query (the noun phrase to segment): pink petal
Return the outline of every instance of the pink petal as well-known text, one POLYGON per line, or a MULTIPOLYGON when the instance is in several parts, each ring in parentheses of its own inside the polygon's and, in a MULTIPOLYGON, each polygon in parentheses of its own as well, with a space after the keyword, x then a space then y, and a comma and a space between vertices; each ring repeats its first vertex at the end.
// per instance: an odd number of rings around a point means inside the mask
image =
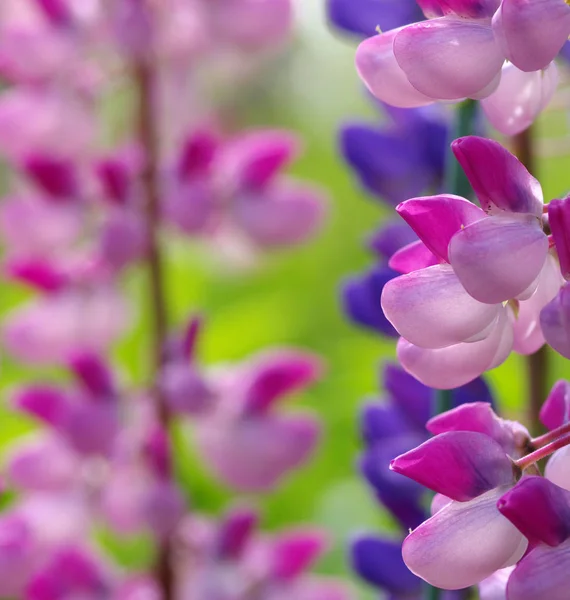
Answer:
POLYGON ((453 236, 463 228, 484 218, 485 214, 481 209, 467 200, 458 196, 450 195, 438 195, 407 200, 399 204, 396 208, 397 212, 410 226, 416 233, 420 239, 432 253, 442 261, 448 262, 448 246, 453 236))
POLYGON ((394 38, 394 53, 398 63, 412 85, 426 96, 439 99, 460 99, 476 95, 494 81, 503 64, 504 58, 495 41, 490 23, 444 17, 406 26, 394 38))
POLYGON ((548 252, 548 240, 534 217, 518 219, 499 216, 485 218, 463 229, 452 238, 449 248, 450 262, 457 276, 469 294, 481 302, 496 303, 505 301, 515 298, 529 287, 541 272, 548 252))
POLYGON ((566 423, 570 422, 570 382, 564 380, 560 380, 554 384, 548 397, 541 408, 540 415, 541 422, 550 430, 554 429, 566 423))
POLYGON ((498 486, 514 483, 512 462, 501 446, 493 439, 482 433, 471 431, 450 431, 435 436, 417 447, 395 458, 390 465, 390 469, 414 480, 440 494, 461 502, 470 500, 498 486))
POLYGON ((404 274, 438 264, 439 260, 427 247, 421 240, 409 244, 398 250, 390 257, 388 265, 394 270, 404 274))
POLYGON ((244 194, 236 199, 233 209, 233 217, 237 223, 253 241, 257 245, 264 248, 270 248, 300 244, 307 241, 316 234, 325 219, 326 205, 325 199, 320 191, 312 188, 291 182, 279 182, 260 196, 249 194, 244 194))
POLYGON ((507 600, 506 592, 508 580, 514 569, 514 567, 506 567, 508 568, 500 569, 479 583, 478 587, 480 600, 507 600))
POLYGON ((535 600, 539 599, 558 600, 567 600, 570 581, 570 540, 555 548, 544 545, 540 545, 534 548, 517 566, 509 579, 507 587, 507 596, 509 600, 535 600))
POLYGON ((288 580, 293 579, 309 569, 326 550, 328 545, 327 537, 322 531, 314 530, 301 530, 283 534, 276 539, 270 549, 271 575, 279 580, 288 580))
POLYGON ((570 196, 561 200, 557 199, 552 200, 548 205, 548 214, 549 224, 555 244, 562 274, 566 279, 570 278, 570 237, 567 235, 570 227, 570 196))
POLYGON ((499 9, 493 19, 493 28, 497 41, 505 57, 521 70, 529 72, 546 68, 554 59, 570 35, 570 7, 562 0, 503 0, 499 9))
POLYGON ((468 502, 452 502, 418 527, 404 540, 403 549, 404 560, 411 571, 432 585, 444 589, 459 589, 473 585, 489 576, 496 570, 515 564, 523 555, 527 546, 527 541, 522 535, 496 508, 496 501, 505 492, 505 488, 498 488, 468 502))
MULTIPOLYGON (((544 473, 546 478, 558 486, 566 490, 570 490, 570 447, 566 446, 553 453, 547 462, 544 473)), ((570 526, 569 528, 568 534, 570 537, 570 526)), ((570 496, 568 500, 570 503, 570 496)))
POLYGON ((514 328, 514 336, 513 351, 526 355, 536 352, 545 342, 540 323, 540 311, 557 296, 563 282, 556 260, 549 254, 539 277, 537 290, 530 298, 519 303, 514 328))
POLYGON ((439 389, 450 389, 459 387, 473 380, 487 370, 499 365, 508 357, 512 344, 512 326, 506 311, 500 313, 496 326, 490 335, 484 340, 471 343, 463 343, 440 349, 427 349, 415 346, 403 338, 398 341, 397 352, 401 364, 405 370, 427 386, 439 389))
POLYGON ((555 547, 570 537, 570 493, 542 476, 526 476, 521 479, 518 484, 498 500, 497 505, 500 512, 516 526, 519 531, 533 543, 539 541, 555 547))
POLYGON ((449 265, 437 265, 397 277, 387 282, 382 291, 381 303, 385 316, 402 336, 411 343, 424 348, 443 348, 469 339, 485 329, 494 322, 502 309, 500 305, 484 304, 473 299, 465 290, 449 265))
POLYGON ((503 68, 501 80, 497 90, 483 100, 481 104, 485 114, 493 126, 502 134, 512 136, 526 129, 531 125, 550 102, 556 90, 558 83, 558 71, 555 63, 551 63, 544 71, 523 72, 511 63, 507 63, 503 68))
POLYGON ((359 75, 371 93, 377 98, 393 106, 408 108, 428 105, 435 101, 435 97, 429 97, 421 93, 411 84, 399 65, 394 54, 394 37, 403 29, 396 29, 368 39, 361 43, 356 52, 356 67, 359 75))
POLYGON ((547 343, 556 351, 566 358, 570 358, 570 287, 567 283, 560 290, 556 297, 542 309, 540 316, 540 321, 542 332, 547 343))
POLYGON ((496 141, 475 136, 468 136, 455 140, 452 144, 452 149, 457 159, 460 163, 472 186, 484 211, 488 214, 500 214, 504 212, 529 213, 541 219, 543 211, 543 196, 540 184, 528 171, 519 160, 496 141))
POLYGON ((430 419, 425 426, 434 435, 449 431, 470 431, 482 433, 496 441, 508 455, 513 455, 516 449, 522 447, 530 438, 528 431, 517 422, 505 420, 497 416, 489 403, 485 402, 475 402, 464 404, 430 419))

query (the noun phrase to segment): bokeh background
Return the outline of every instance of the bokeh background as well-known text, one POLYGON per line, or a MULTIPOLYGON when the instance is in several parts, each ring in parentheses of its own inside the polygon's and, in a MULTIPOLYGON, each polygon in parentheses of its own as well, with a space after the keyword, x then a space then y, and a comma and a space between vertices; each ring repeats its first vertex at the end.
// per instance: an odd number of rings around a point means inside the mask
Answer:
MULTIPOLYGON (((264 524, 268 529, 306 522, 329 529, 336 546, 319 567, 322 572, 354 579, 345 561, 345 545, 351 534, 360 530, 390 531, 392 524, 360 479, 355 466, 360 447, 356 420, 362 399, 380 395, 379 364, 394 357, 394 343, 355 328, 343 317, 338 298, 339 281, 371 262, 362 241, 388 215, 390 210, 362 192, 337 153, 337 129, 342 122, 355 119, 380 120, 380 115, 364 93, 352 64, 357 41, 333 33, 326 23, 325 0, 297 0, 298 25, 293 46, 266 65, 260 78, 231 97, 224 109, 236 124, 290 128, 303 136, 306 150, 291 172, 323 187, 330 195, 330 214, 323 235, 307 246, 270 257, 252 269, 232 269, 206 255, 201 248, 177 240, 168 245, 167 282, 172 312, 177 322, 183 322, 192 306, 205 314, 206 326, 200 349, 202 360, 207 363, 237 360, 270 345, 291 345, 310 349, 325 357, 328 376, 298 402, 320 413, 325 426, 324 440, 314 460, 304 469, 294 474, 269 498, 262 500, 264 524)), ((565 107, 567 95, 564 84, 553 105, 538 124, 539 174, 547 200, 562 195, 570 186, 570 160, 566 153, 568 129, 565 107)), ((191 432, 181 426, 176 432, 178 472, 192 505, 201 512, 216 513, 227 503, 230 493, 210 477, 192 450, 191 432)), ((115 351, 127 380, 145 381, 147 346, 144 315, 144 291, 140 276, 134 272, 128 283, 130 294, 138 300, 139 324, 115 351)), ((5 356, 2 360, 2 391, 5 401, 0 412, 0 447, 4 447, 33 428, 31 423, 7 409, 11 386, 30 378, 33 373, 5 356)), ((524 360, 515 356, 487 376, 505 412, 515 415, 525 400, 524 360)), ((125 565, 143 566, 150 553, 150 541, 143 538, 119 539, 102 530, 100 539, 125 565)), ((21 288, 4 286, 0 295, 0 308, 3 314, 22 301, 26 293, 21 288)), ((552 357, 548 375, 553 382, 568 370, 561 358, 552 357)), ((361 588, 361 598, 373 598, 372 591, 361 588)), ((46 371, 45 377, 57 378, 59 374, 46 371)), ((120 111, 111 106, 111 115, 120 111)))

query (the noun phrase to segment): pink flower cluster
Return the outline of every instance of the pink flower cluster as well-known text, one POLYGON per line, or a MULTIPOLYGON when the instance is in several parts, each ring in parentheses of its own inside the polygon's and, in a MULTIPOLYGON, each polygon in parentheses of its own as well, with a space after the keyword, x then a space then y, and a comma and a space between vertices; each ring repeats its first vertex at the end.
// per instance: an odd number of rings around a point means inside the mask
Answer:
POLYGON ((428 20, 404 26, 365 40, 357 50, 356 65, 361 78, 376 97, 392 105, 402 107, 423 106, 439 100, 457 101, 466 98, 480 99, 484 111, 491 122, 502 133, 512 135, 527 128, 548 104, 557 86, 558 77, 554 59, 570 35, 570 6, 563 0, 548 0, 544 2, 512 0, 417 0, 428 20))
POLYGON ((404 561, 411 570, 434 586, 451 590, 479 584, 481 600, 530 600, 534 598, 565 599, 570 581, 568 566, 568 551, 570 535, 570 480, 568 476, 570 383, 559 380, 543 406, 540 417, 549 432, 533 439, 521 424, 498 418, 488 404, 480 402, 466 404, 431 419, 426 426, 435 437, 392 461, 391 468, 436 491, 432 506, 432 516, 408 535, 403 546, 404 561), (537 463, 550 455, 542 477, 537 463))
MULTIPOLYGON (((250 509, 232 509, 218 521, 187 508, 192 504, 176 477, 177 456, 170 431, 176 421, 190 426, 197 454, 216 480, 236 492, 270 492, 310 459, 319 440, 320 424, 313 414, 280 410, 280 401, 318 381, 323 370, 319 358, 308 352, 291 349, 267 350, 237 365, 199 366, 195 352, 200 323, 196 318, 184 329, 172 332, 167 319, 152 349, 158 360, 145 385, 131 382, 108 358, 114 345, 147 307, 122 289, 130 272, 156 267, 161 246, 173 233, 204 242, 211 252, 227 245, 256 258, 266 251, 298 245, 312 239, 324 221, 325 203, 322 193, 284 174, 301 145, 294 133, 263 129, 227 134, 214 113, 203 109, 209 100, 200 83, 203 65, 225 64, 231 57, 243 72, 254 73, 256 64, 286 41, 293 25, 291 0, 6 0, 0 8, 0 76, 11 85, 0 92, 0 157, 7 163, 9 192, 0 206, 0 229, 4 242, 3 274, 10 281, 30 287, 36 295, 8 314, 2 325, 3 344, 13 358, 45 369, 45 376, 12 391, 12 408, 37 425, 34 433, 10 446, 2 486, 16 494, 0 518, 0 596, 42 600, 120 600, 149 599, 266 600, 348 600, 349 592, 341 583, 311 576, 307 571, 325 550, 324 534, 308 528, 267 535, 256 533, 257 513, 250 509), (114 563, 97 541, 103 532, 115 539, 143 534, 157 554, 134 573, 114 563), (118 99, 124 86, 130 106, 125 110, 118 99)), ((162 282, 158 276, 146 294, 153 297, 153 316, 161 312, 162 282)))
POLYGON ((458 387, 504 362, 512 350, 522 354, 533 354, 547 341, 568 355, 568 327, 563 325, 567 310, 563 302, 565 291, 559 265, 564 269, 567 247, 562 219, 568 212, 567 201, 554 202, 549 221, 553 231, 561 230, 553 239, 546 234, 542 191, 538 182, 515 157, 496 142, 478 137, 466 137, 454 141, 452 147, 480 202, 481 208, 463 198, 446 194, 407 200, 397 207, 397 211, 415 231, 420 240, 398 251, 391 259, 390 266, 403 274, 387 283, 383 290, 381 302, 386 316, 402 336, 398 345, 398 357, 403 367, 426 385, 442 389, 458 387))

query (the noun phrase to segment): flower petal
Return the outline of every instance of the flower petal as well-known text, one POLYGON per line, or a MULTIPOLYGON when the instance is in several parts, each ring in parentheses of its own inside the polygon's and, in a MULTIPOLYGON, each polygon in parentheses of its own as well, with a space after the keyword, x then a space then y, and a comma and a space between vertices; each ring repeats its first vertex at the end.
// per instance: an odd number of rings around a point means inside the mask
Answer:
POLYGON ((503 67, 501 81, 496 91, 482 101, 482 107, 485 114, 493 126, 502 134, 511 136, 521 132, 529 127, 550 102, 556 90, 559 78, 556 65, 553 61, 544 71, 523 72, 511 63, 508 63, 503 67))
POLYGON ((455 140, 452 144, 452 149, 471 184, 484 211, 488 214, 498 214, 502 212, 529 213, 541 218, 543 210, 543 196, 540 184, 528 171, 517 158, 496 141, 475 136, 467 136, 455 140))
POLYGON ((500 305, 484 304, 475 300, 466 292, 453 271, 448 265, 437 265, 397 277, 386 283, 383 290, 381 302, 385 315, 403 337, 415 345, 427 348, 443 348, 467 340, 482 331, 494 322, 502 309, 500 305))
POLYGON ((481 302, 492 304, 510 300, 516 297, 527 289, 539 275, 544 265, 548 250, 548 240, 534 217, 528 217, 528 220, 510 219, 503 217, 488 217, 464 228, 452 238, 449 248, 450 262, 458 278, 469 294, 481 302))
POLYGON ((514 567, 509 567, 497 570, 497 571, 479 583, 478 588, 480 600, 507 600, 506 592, 508 580, 513 571, 514 567))
POLYGON ((507 596, 509 600, 535 600, 541 598, 552 600, 567 600, 570 581, 570 540, 555 548, 543 545, 538 545, 519 563, 510 577, 507 586, 507 596))
POLYGON ((424 106, 434 102, 436 98, 424 95, 411 84, 399 65, 394 54, 394 38, 401 29, 397 29, 369 38, 359 45, 356 55, 356 66, 359 76, 373 95, 377 98, 391 105, 406 108, 424 106))
POLYGON ((531 541, 539 541, 552 546, 557 546, 570 537, 570 493, 541 476, 527 476, 522 478, 519 483, 498 500, 497 507, 502 514, 514 524, 521 533, 531 541))
POLYGON ((496 367, 508 357, 512 345, 513 329, 506 312, 500 314, 496 325, 491 334, 483 340, 476 342, 459 344, 440 349, 429 349, 421 348, 412 344, 403 338, 399 340, 397 348, 398 357, 403 368, 426 385, 438 389, 452 389, 463 385, 471 381, 487 370, 496 367))
POLYGON ((467 403, 434 417, 427 422, 426 429, 435 435, 450 431, 470 431, 482 433, 496 441, 508 455, 512 455, 516 448, 524 444, 530 437, 526 428, 516 422, 502 419, 496 415, 489 403, 482 402, 467 403))
POLYGON ((513 348, 515 352, 525 355, 532 354, 545 344, 545 340, 540 325, 540 312, 546 305, 555 298, 563 282, 558 265, 553 256, 547 254, 547 259, 539 277, 536 291, 529 299, 519 302, 514 328, 514 339, 513 348))
POLYGON ((570 287, 567 283, 560 290, 557 296, 543 308, 540 314, 540 323, 543 335, 547 343, 556 351, 566 358, 570 358, 570 287))
POLYGON ((400 542, 371 536, 359 536, 352 543, 350 549, 350 557, 353 568, 364 580, 377 587, 388 590, 391 594, 404 595, 420 592, 421 584, 419 579, 409 571, 402 558, 402 546, 400 542))
POLYGON ((563 380, 559 380, 552 388, 548 397, 542 406, 540 413, 540 421, 550 430, 554 429, 566 423, 570 422, 570 382, 563 380))
POLYGON ((388 264, 391 268, 400 273, 405 274, 431 266, 437 265, 439 262, 438 258, 433 254, 421 240, 411 243, 396 251, 390 259, 388 264))
POLYGON ((557 199, 552 200, 548 205, 548 211, 549 225, 551 229, 558 257, 562 274, 566 278, 570 278, 570 237, 568 233, 570 230, 570 196, 561 200, 557 199))
POLYGON ((460 99, 476 95, 494 81, 503 64, 504 58, 495 40, 489 23, 443 17, 407 26, 397 33, 394 39, 394 52, 397 62, 414 88, 429 97, 440 99, 460 99))
POLYGON ((466 18, 475 19, 479 19, 492 16, 499 6, 499 0, 417 0, 427 18, 434 18, 445 15, 454 15, 466 18))
POLYGON ((493 31, 505 57, 521 70, 526 71, 535 71, 546 68, 549 63, 554 59, 570 35, 570 7, 562 0, 503 0, 493 19, 493 31))
POLYGON ((505 492, 505 488, 499 488, 468 502, 452 502, 446 506, 412 532, 405 540, 403 546, 403 556, 406 564, 411 571, 432 585, 444 589, 458 589, 474 585, 499 569, 516 563, 523 555, 527 546, 527 541, 522 535, 496 508, 496 502, 499 496, 505 492))
POLYGON ((475 205, 462 197, 451 195, 438 195, 410 199, 399 204, 396 209, 399 215, 409 224, 429 250, 442 261, 448 262, 448 248, 450 241, 454 235, 463 228, 484 218, 484 212, 475 205))
POLYGON ((552 454, 547 463, 545 469, 545 477, 558 486, 566 490, 570 490, 570 448, 567 446, 558 450, 552 454))
POLYGON ((512 462, 501 446, 490 437, 482 433, 470 431, 450 431, 438 435, 428 440, 419 446, 395 458, 390 465, 390 469, 402 474, 439 493, 458 501, 468 501, 496 487, 513 482, 512 462))

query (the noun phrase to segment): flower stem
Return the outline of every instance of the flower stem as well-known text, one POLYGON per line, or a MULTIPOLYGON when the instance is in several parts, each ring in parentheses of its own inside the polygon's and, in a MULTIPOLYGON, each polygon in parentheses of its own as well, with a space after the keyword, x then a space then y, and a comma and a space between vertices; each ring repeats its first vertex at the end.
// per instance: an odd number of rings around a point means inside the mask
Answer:
MULTIPOLYGON (((527 357, 527 367, 529 387, 528 406, 528 418, 531 429, 538 432, 545 431, 540 421, 539 415, 542 405, 548 394, 548 352, 546 344, 535 353, 527 357)), ((513 137, 514 151, 518 158, 525 166, 531 174, 535 174, 535 158, 532 127, 531 127, 513 137)))
POLYGON ((536 449, 540 448, 557 439, 563 435, 570 432, 570 423, 566 423, 553 430, 548 432, 541 436, 534 438, 530 440, 530 445, 536 449))
POLYGON ((519 459, 514 461, 514 464, 522 470, 523 470, 543 459, 547 457, 557 450, 566 446, 570 445, 570 433, 566 433, 560 437, 527 455, 519 459))
MULTIPOLYGON (((445 174, 445 190, 450 193, 467 198, 472 197, 472 189, 466 176, 458 161, 449 149, 448 153, 445 174)), ((452 136, 450 142, 458 138, 473 134, 474 124, 478 110, 478 103, 474 100, 469 99, 462 102, 457 108, 455 125, 452 129, 452 136)))
MULTIPOLYGON (((146 264, 148 275, 148 287, 152 325, 152 351, 153 355, 152 386, 160 420, 167 433, 171 418, 166 404, 156 386, 156 380, 163 358, 163 352, 168 332, 167 304, 163 280, 163 262, 159 238, 160 209, 159 172, 158 174, 160 156, 158 135, 154 113, 154 73, 152 67, 146 61, 141 61, 135 67, 134 76, 138 94, 138 116, 137 123, 138 137, 145 153, 145 165, 141 176, 144 199, 144 213, 146 222, 147 240, 146 264)), ((172 568, 172 543, 168 536, 160 541, 155 569, 155 575, 163 593, 163 600, 171 600, 174 596, 174 576, 172 568)))

